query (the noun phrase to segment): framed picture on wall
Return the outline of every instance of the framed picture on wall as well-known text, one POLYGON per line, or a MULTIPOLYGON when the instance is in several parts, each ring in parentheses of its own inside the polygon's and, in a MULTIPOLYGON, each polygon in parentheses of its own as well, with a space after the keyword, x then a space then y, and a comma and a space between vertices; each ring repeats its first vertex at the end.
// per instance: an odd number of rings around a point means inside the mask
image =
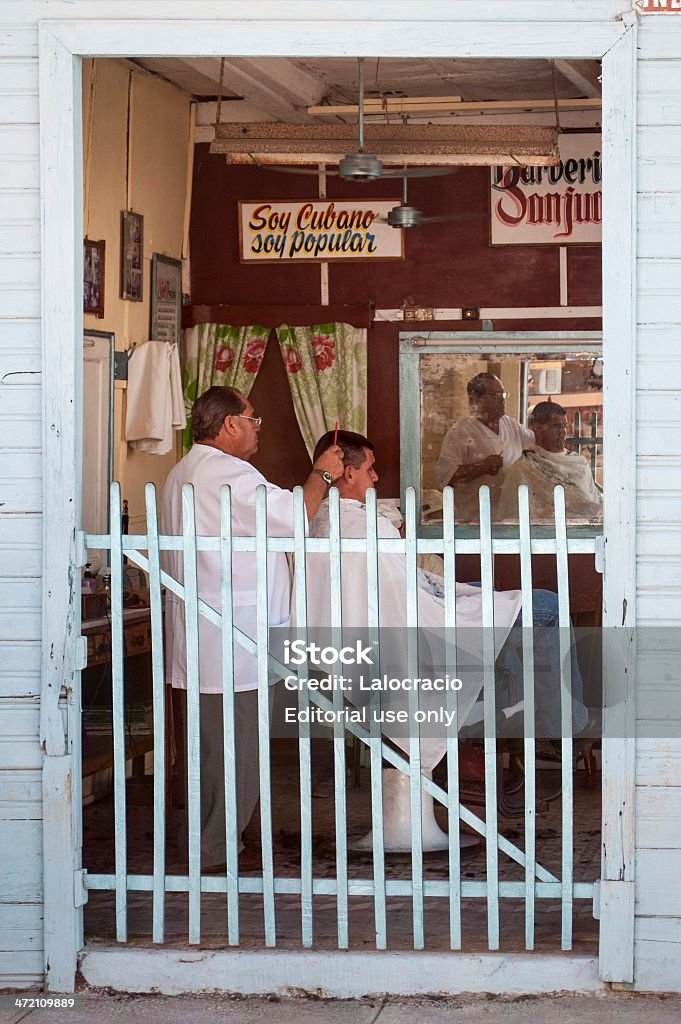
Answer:
POLYGON ((182 262, 155 252, 152 256, 151 330, 150 337, 155 340, 179 343, 181 327, 182 285, 182 262))
POLYGON ((83 296, 83 312, 95 315, 100 319, 104 317, 104 281, 105 259, 105 240, 95 241, 85 238, 84 243, 84 273, 83 296))
POLYGON ((143 301, 143 216, 129 211, 122 211, 121 218, 121 298, 138 302, 143 301))

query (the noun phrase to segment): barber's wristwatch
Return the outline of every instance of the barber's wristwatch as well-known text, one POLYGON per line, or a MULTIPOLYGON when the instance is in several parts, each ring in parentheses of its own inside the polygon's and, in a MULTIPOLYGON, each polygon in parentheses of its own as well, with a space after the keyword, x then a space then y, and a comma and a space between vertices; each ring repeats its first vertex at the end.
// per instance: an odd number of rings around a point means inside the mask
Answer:
POLYGON ((313 472, 321 476, 324 481, 329 488, 333 481, 331 474, 327 471, 317 468, 313 468, 313 472))

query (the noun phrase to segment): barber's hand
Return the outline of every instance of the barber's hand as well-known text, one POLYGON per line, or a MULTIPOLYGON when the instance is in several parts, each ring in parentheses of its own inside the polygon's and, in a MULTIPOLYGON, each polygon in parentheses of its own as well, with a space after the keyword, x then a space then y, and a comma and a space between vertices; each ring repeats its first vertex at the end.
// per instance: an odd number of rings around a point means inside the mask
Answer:
POLYGON ((341 447, 336 445, 331 447, 321 454, 314 464, 313 469, 318 469, 329 473, 334 481, 338 480, 342 475, 344 470, 343 451, 341 447))
POLYGON ((493 475, 497 475, 503 465, 503 456, 494 454, 485 458, 480 464, 485 474, 493 475))

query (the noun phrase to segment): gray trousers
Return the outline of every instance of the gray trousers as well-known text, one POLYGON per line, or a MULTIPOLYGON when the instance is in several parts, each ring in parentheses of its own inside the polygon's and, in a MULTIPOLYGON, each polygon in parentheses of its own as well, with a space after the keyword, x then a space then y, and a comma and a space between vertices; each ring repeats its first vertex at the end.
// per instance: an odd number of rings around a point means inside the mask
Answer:
MULTIPOLYGON (((201 805, 201 858, 203 868, 226 862, 226 832, 222 703, 222 693, 200 693, 201 805)), ((259 798, 259 783, 258 704, 256 689, 234 693, 235 715, 236 781, 237 815, 236 829, 239 840, 239 850, 243 849, 242 834, 251 819, 259 798)), ((180 691, 183 695, 181 727, 186 751, 186 692, 180 691)), ((270 687, 270 711, 273 703, 273 687, 270 687)))

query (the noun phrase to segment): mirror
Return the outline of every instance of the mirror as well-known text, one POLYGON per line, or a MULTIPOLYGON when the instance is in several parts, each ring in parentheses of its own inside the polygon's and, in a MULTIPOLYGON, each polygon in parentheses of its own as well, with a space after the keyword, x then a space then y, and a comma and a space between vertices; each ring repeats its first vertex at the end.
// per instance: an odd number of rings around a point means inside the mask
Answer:
POLYGON ((412 398, 400 397, 418 413, 418 423, 408 427, 403 416, 401 443, 410 451, 402 456, 403 488, 418 481, 421 526, 436 526, 442 522, 442 489, 448 482, 454 486, 456 521, 476 525, 479 520, 479 487, 489 485, 493 520, 497 525, 518 522, 517 491, 520 483, 529 485, 531 522, 540 526, 554 523, 553 493, 556 483, 564 485, 568 525, 594 525, 602 522, 603 444, 602 404, 603 364, 600 339, 562 336, 554 341, 543 334, 510 343, 508 336, 493 341, 489 334, 485 345, 471 335, 468 346, 460 335, 454 342, 414 345, 415 338, 403 339, 401 350, 401 387, 412 390, 412 398))
MULTIPOLYGON (((109 486, 113 478, 113 367, 114 333, 86 329, 83 339, 83 436, 82 489, 82 529, 89 533, 108 533, 109 486)), ((95 570, 106 563, 106 551, 90 552, 95 570)))

